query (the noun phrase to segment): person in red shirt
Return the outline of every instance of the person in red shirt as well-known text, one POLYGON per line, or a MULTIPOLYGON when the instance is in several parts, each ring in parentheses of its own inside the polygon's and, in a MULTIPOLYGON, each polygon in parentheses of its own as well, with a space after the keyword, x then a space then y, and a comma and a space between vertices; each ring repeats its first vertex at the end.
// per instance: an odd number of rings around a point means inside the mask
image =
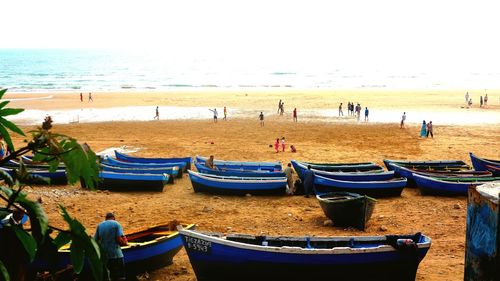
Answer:
POLYGON ((276 151, 277 154, 279 151, 280 142, 279 138, 277 138, 275 143, 274 146, 274 147, 276 151))

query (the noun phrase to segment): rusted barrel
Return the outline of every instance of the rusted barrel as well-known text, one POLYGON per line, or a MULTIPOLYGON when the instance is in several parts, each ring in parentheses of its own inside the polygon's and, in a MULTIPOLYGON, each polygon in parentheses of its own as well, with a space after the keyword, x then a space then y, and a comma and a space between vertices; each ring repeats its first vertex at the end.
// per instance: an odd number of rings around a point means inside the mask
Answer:
POLYGON ((465 264, 464 281, 496 281, 500 280, 500 221, 499 204, 500 182, 497 182, 469 188, 468 193, 467 221, 466 234, 466 247, 465 264))

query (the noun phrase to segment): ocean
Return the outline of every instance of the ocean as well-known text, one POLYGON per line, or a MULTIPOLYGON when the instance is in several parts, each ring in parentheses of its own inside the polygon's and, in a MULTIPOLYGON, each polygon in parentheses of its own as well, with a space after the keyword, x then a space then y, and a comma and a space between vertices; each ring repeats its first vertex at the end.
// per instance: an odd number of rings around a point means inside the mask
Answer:
POLYGON ((444 71, 431 66, 427 69, 405 69, 371 65, 364 68, 362 62, 338 64, 330 58, 308 60, 307 55, 288 60, 268 58, 256 59, 243 56, 237 58, 221 57, 217 58, 193 57, 182 54, 165 54, 160 51, 142 50, 78 49, 0 49, 0 88, 8 88, 12 92, 105 91, 120 91, 159 90, 191 87, 195 88, 204 87, 224 88, 261 87, 324 88, 350 89, 367 88, 412 89, 483 89, 500 88, 500 73, 484 72, 457 68, 452 71, 444 71))

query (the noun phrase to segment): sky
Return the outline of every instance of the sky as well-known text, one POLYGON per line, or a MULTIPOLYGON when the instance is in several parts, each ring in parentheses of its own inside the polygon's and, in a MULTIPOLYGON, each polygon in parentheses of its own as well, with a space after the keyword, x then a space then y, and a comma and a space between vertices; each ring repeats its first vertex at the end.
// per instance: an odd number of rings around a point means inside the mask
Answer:
POLYGON ((0 48, 98 48, 150 50, 172 56, 207 57, 222 57, 251 61, 257 60, 284 63, 288 61, 301 62, 318 61, 334 63, 353 68, 389 68, 403 73, 408 69, 433 69, 437 72, 464 69, 486 73, 497 71, 500 64, 499 1, 423 0, 419 1, 393 0, 295 1, 250 0, 244 1, 188 1, 75 0, 24 0, 20 1, 0 1, 1 20, 0 31, 0 48))

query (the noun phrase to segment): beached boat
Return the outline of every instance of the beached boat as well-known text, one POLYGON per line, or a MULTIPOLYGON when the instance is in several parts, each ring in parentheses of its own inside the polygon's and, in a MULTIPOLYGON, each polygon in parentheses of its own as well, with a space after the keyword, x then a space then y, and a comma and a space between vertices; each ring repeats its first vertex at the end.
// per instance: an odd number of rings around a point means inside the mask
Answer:
POLYGON ((253 177, 227 177, 200 173, 188 170, 192 185, 195 192, 204 192, 220 194, 230 194, 239 195, 252 194, 256 195, 263 194, 285 194, 287 181, 285 177, 270 178, 268 177, 259 178, 253 177))
POLYGON ((325 177, 334 179, 350 181, 381 181, 388 180, 394 178, 394 171, 386 171, 364 172, 331 172, 313 169, 310 169, 316 174, 314 175, 319 175, 325 177))
POLYGON ((411 235, 332 237, 273 237, 232 234, 225 236, 218 233, 205 233, 179 228, 185 248, 198 281, 275 281, 334 280, 413 281, 419 264, 425 256, 431 245, 431 239, 419 233, 411 235))
POLYGON ((500 177, 494 177, 486 178, 482 177, 474 178, 435 178, 417 174, 414 174, 413 176, 417 185, 422 193, 422 194, 437 195, 461 195, 466 196, 468 188, 473 186, 477 186, 485 183, 490 182, 500 181, 500 177))
MULTIPOLYGON (((30 174, 29 178, 24 183, 36 184, 40 184, 63 185, 67 184, 67 180, 66 171, 63 169, 59 169, 51 173, 48 169, 35 169, 29 168, 27 169, 30 174), (44 180, 48 180, 48 183, 44 180)), ((14 167, 10 168, 6 167, 0 167, 0 170, 7 172, 11 177, 14 173, 13 169, 19 169, 19 167, 14 167)))
POLYGON ((151 158, 137 157, 122 153, 119 152, 115 150, 115 153, 116 159, 127 162, 138 163, 155 163, 159 164, 166 163, 175 163, 184 162, 186 163, 185 167, 185 170, 190 169, 191 169, 191 161, 192 161, 191 157, 169 158, 151 158))
POLYGON ((302 162, 294 160, 290 160, 298 176, 303 180, 303 174, 304 170, 306 170, 308 165, 311 165, 311 169, 327 172, 359 172, 376 173, 380 172, 384 172, 384 168, 377 164, 372 162, 354 163, 316 163, 302 162))
POLYGON ((210 174, 222 176, 243 177, 285 177, 284 172, 280 171, 274 171, 252 170, 237 169, 225 168, 217 166, 216 165, 216 169, 211 169, 202 164, 195 162, 195 166, 198 172, 206 174, 210 174))
POLYGON ((476 154, 470 153, 470 156, 472 164, 475 170, 482 171, 488 171, 492 172, 494 176, 500 176, 500 171, 499 173, 500 167, 500 160, 496 160, 480 158, 475 155, 476 154))
POLYGON ((384 181, 345 181, 328 178, 319 175, 315 175, 314 180, 314 188, 319 193, 338 192, 342 191, 356 193, 373 197, 400 196, 407 182, 406 178, 396 178, 384 181))
POLYGON ((113 166, 124 167, 143 168, 164 168, 177 167, 180 169, 178 170, 183 170, 187 166, 186 162, 161 163, 135 163, 122 161, 111 157, 106 157, 100 162, 102 163, 113 166))
POLYGON ((105 171, 120 173, 143 174, 167 174, 171 176, 173 178, 181 178, 182 176, 182 171, 176 166, 172 167, 160 168, 154 168, 148 167, 144 168, 126 167, 122 167, 104 164, 101 164, 100 166, 104 172, 105 171))
POLYGON ((333 192, 331 193, 321 194, 316 196, 322 209, 326 216, 332 220, 335 226, 351 226, 359 229, 364 230, 367 222, 371 217, 375 206, 376 200, 370 197, 354 193, 344 192, 333 192))
MULTIPOLYGON (((123 253, 126 272, 126 276, 130 278, 136 275, 144 272, 154 270, 172 264, 174 256, 179 252, 182 247, 183 243, 180 235, 176 228, 176 222, 161 224, 144 229, 131 232, 126 235, 129 245, 121 247, 123 253)), ((59 249, 56 265, 56 269, 61 269, 67 267, 70 263, 70 253, 69 244, 59 249)), ((41 271, 49 270, 49 264, 42 260, 35 260, 32 266, 34 270, 41 271)), ((188 229, 194 229, 194 224, 183 224, 182 227, 188 229)))
MULTIPOLYGON (((217 167, 227 169, 237 169, 250 170, 277 171, 281 171, 282 167, 281 162, 256 162, 234 161, 218 160, 214 160, 214 165, 217 167)), ((201 163, 205 163, 208 158, 197 155, 195 158, 196 162, 201 163)))
POLYGON ((164 185, 172 181, 170 175, 166 174, 131 174, 108 172, 99 172, 99 180, 97 185, 98 189, 103 189, 121 191, 163 191, 164 185))
POLYGON ((464 161, 458 160, 442 160, 416 161, 398 160, 384 159, 383 161, 388 170, 392 170, 390 163, 399 165, 403 165, 416 168, 418 167, 422 168, 423 167, 432 167, 435 169, 439 169, 443 170, 450 169, 471 169, 464 161))

